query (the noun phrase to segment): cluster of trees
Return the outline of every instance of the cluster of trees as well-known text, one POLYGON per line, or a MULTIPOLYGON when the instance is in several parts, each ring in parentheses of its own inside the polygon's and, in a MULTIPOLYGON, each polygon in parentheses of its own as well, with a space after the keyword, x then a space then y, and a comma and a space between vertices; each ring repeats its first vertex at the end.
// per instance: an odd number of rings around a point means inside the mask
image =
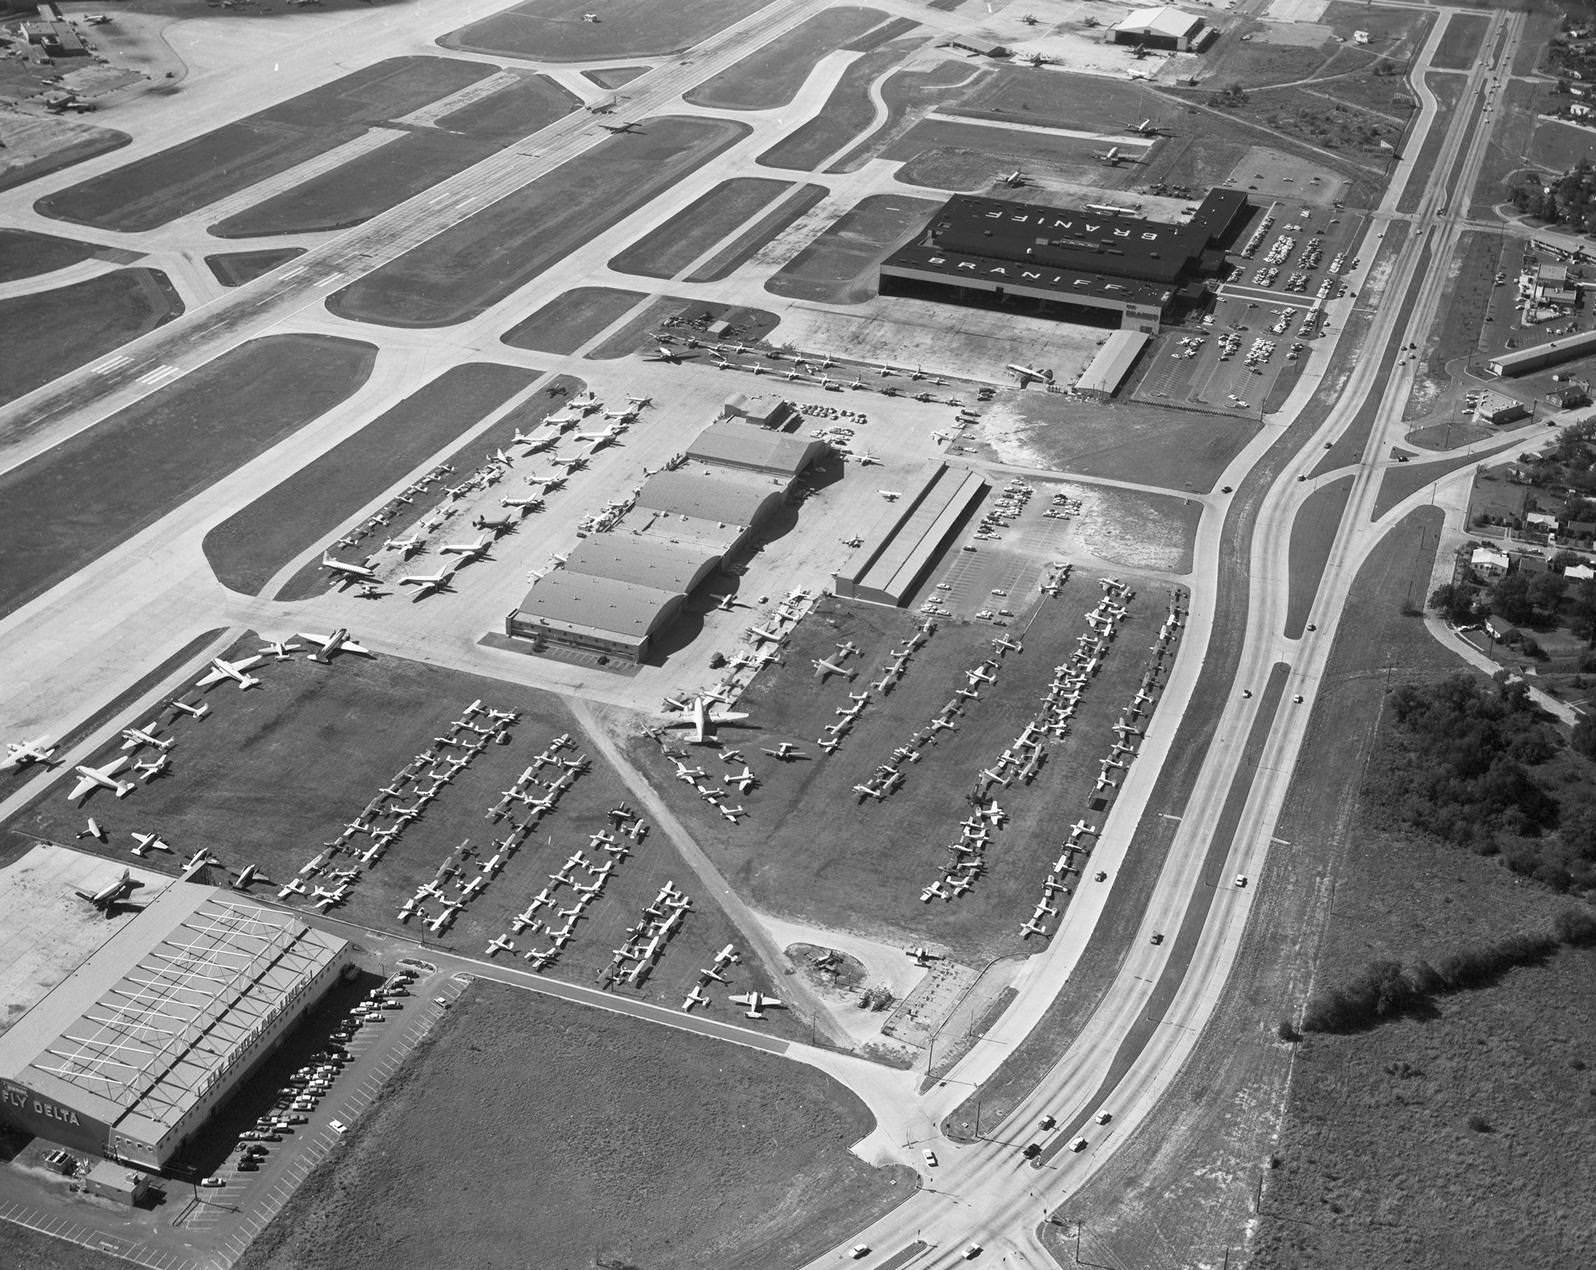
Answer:
POLYGON ((1596 232, 1596 173, 1588 160, 1581 159, 1571 171, 1549 181, 1534 173, 1522 173, 1509 191, 1511 201, 1520 212, 1532 218, 1553 224, 1567 225, 1583 232, 1596 232))
POLYGON ((1556 821, 1557 805, 1531 778, 1527 769, 1549 758, 1558 749, 1558 738, 1530 701, 1523 683, 1484 683, 1461 673, 1428 685, 1404 685, 1392 691, 1386 705, 1393 725, 1386 731, 1381 760, 1371 765, 1364 805, 1379 809, 1391 821, 1488 854, 1497 850, 1497 833, 1535 834, 1556 821))
MULTIPOLYGON (((1519 933, 1497 941, 1458 950, 1433 963, 1422 959, 1405 966, 1392 960, 1375 961, 1345 985, 1316 992, 1305 1009, 1302 1027, 1307 1031, 1334 1033, 1357 1031, 1401 1015, 1433 1013, 1435 997, 1490 985, 1512 968, 1543 963, 1560 945, 1583 947, 1596 946, 1596 913, 1587 908, 1574 908, 1559 914, 1548 933, 1519 933)), ((1290 1024, 1282 1024, 1281 1035, 1285 1036, 1290 1024)))

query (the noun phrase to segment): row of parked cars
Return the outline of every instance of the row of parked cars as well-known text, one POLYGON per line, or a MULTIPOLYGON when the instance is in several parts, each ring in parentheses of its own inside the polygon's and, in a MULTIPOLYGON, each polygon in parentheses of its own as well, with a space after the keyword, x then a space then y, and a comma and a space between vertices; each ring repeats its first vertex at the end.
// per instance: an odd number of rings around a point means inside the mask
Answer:
MULTIPOLYGON (((235 1166, 241 1172, 258 1171, 269 1152, 269 1143, 279 1142, 305 1124, 344 1066, 354 1060, 345 1048, 361 1027, 387 1022, 388 1012, 402 1009, 400 998, 408 994, 407 984, 417 976, 415 971, 404 968, 367 994, 329 1036, 327 1045, 286 1079, 270 1111, 258 1119, 252 1127, 239 1135, 240 1155, 235 1166)), ((225 1186, 224 1178, 208 1177, 200 1183, 205 1187, 225 1186)), ((341 1135, 348 1127, 335 1118, 328 1125, 341 1135)))

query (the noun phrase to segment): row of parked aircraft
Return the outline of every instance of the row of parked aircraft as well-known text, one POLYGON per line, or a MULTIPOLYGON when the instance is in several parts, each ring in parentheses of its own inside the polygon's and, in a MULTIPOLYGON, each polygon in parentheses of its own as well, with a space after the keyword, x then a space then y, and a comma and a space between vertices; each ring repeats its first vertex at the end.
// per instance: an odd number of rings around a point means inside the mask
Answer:
POLYGON ((661 887, 652 902, 643 909, 638 920, 626 928, 623 943, 612 951, 611 960, 600 978, 600 986, 606 989, 621 981, 639 987, 653 972, 670 941, 679 930, 693 901, 668 879, 661 887))

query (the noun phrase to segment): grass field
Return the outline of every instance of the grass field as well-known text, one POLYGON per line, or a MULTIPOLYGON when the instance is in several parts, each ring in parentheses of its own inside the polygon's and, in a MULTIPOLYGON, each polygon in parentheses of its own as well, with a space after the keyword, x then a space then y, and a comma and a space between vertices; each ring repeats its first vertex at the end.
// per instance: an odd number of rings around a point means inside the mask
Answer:
POLYGON ((1169 110, 1169 101, 1142 82, 1050 71, 1041 75, 1027 66, 997 66, 986 71, 981 81, 959 101, 941 108, 948 114, 1026 124, 1072 128, 1098 128, 1107 133, 1121 131, 1147 117, 1157 118, 1169 110))
MULTIPOLYGON (((567 397, 587 389, 586 381, 570 376, 556 376, 532 396, 520 402, 475 438, 454 449, 442 462, 458 471, 473 470, 498 449, 509 445, 516 430, 528 431, 540 424, 547 415, 559 409, 567 397)), ((422 497, 409 504, 388 504, 392 512, 387 524, 366 529, 364 522, 349 535, 358 541, 349 553, 362 555, 374 552, 389 537, 404 537, 437 506, 433 498, 422 497)), ((296 572, 272 598, 283 601, 306 598, 324 592, 330 583, 327 574, 314 561, 296 572)), ((374 491, 362 484, 361 491, 369 498, 374 491)))
POLYGON ((751 221, 714 256, 687 277, 689 282, 709 282, 723 279, 756 255, 759 251, 823 200, 827 193, 825 186, 804 183, 789 196, 781 200, 762 215, 751 221))
MULTIPOLYGON (((1194 492, 1209 492, 1230 462, 1257 430, 1256 421, 1229 415, 1208 415, 1130 402, 1088 407, 1043 393, 1029 392, 1018 395, 1011 439, 1027 452, 1026 464, 1086 476, 1100 476, 1194 492)), ((1020 461, 1000 453, 1006 462, 1020 461)))
POLYGON ((750 110, 772 109, 791 102, 815 66, 832 51, 850 47, 857 39, 886 19, 887 15, 878 10, 857 6, 839 6, 821 11, 742 60, 683 95, 688 102, 717 109, 750 110))
POLYGON ((1526 157, 1532 150, 1532 138, 1538 130, 1533 108, 1545 90, 1540 84, 1514 80, 1505 84, 1498 99, 1500 105, 1487 116, 1492 132, 1469 209, 1470 216, 1489 216, 1494 205, 1507 200, 1508 177, 1526 166, 1526 157))
POLYGON ((121 232, 149 230, 277 174, 360 135, 367 127, 396 118, 492 74, 493 66, 439 57, 391 58, 248 117, 43 198, 35 206, 45 215, 121 232))
POLYGON ((1284 635, 1288 638, 1301 638, 1312 601, 1316 598, 1325 566, 1352 487, 1353 476, 1348 475, 1326 483, 1307 497, 1292 523, 1289 551, 1289 587, 1284 635))
POLYGON ((668 116, 649 119, 643 132, 614 135, 572 161, 380 267, 329 298, 328 308, 342 317, 386 325, 420 327, 449 325, 481 313, 741 139, 750 130, 736 122, 668 116))
MULTIPOLYGON (((1423 365, 1404 416, 1407 420, 1423 417, 1444 399, 1457 371, 1465 370, 1479 347, 1488 309, 1498 288, 1493 283, 1503 242, 1500 235, 1487 231, 1464 230, 1448 268, 1451 276, 1441 307, 1441 320, 1421 350, 1423 365)), ((1505 302, 1510 300, 1509 287, 1500 287, 1505 302)), ((1504 310, 1511 311, 1511 304, 1504 304, 1504 310)))
POLYGON ((908 38, 873 50, 851 64, 843 74, 820 112, 757 157, 759 165, 803 171, 810 171, 847 144, 873 121, 875 109, 869 95, 869 86, 877 78, 887 73, 917 48, 922 41, 908 38))
POLYGON ((582 287, 565 292, 501 335, 501 341, 509 346, 560 355, 570 355, 605 328, 648 297, 643 293, 605 287, 582 287))
POLYGON ((207 227, 209 233, 218 238, 233 239, 336 230, 356 225, 461 172, 493 153, 499 145, 418 129, 207 227))
POLYGON ((305 253, 303 248, 278 248, 264 250, 214 254, 205 257, 205 262, 220 282, 229 287, 246 284, 305 253))
POLYGON ((877 289, 877 267, 882 257, 912 236, 942 204, 933 200, 892 194, 866 196, 766 281, 766 289, 785 298, 835 304, 855 304, 875 296, 877 289))
POLYGON ((892 72, 882 81, 880 93, 888 115, 878 128, 862 139, 858 146, 829 167, 827 171, 840 173, 856 170, 864 161, 878 153, 915 123, 923 107, 950 109, 964 94, 954 91, 980 82, 980 77, 990 72, 961 59, 948 59, 928 68, 892 72))
POLYGON ((345 1150, 326 1161, 238 1264, 240 1270, 375 1270, 395 1264, 564 1267, 615 1265, 777 1270, 802 1264, 913 1193, 912 1172, 871 1169, 847 1153, 847 1144, 870 1130, 872 1118, 854 1096, 820 1072, 774 1057, 481 982, 466 992, 435 1039, 399 1074, 377 1110, 355 1129, 345 1150), (458 1152, 463 1141, 486 1166, 462 1178, 458 1152), (431 1197, 426 1205, 414 1202, 419 1187, 431 1197))
POLYGON ((617 89, 646 73, 652 68, 644 66, 613 68, 608 67, 582 71, 583 76, 601 87, 608 89, 617 89))
POLYGON ((7 1222, 0 1229, 0 1258, 17 1267, 25 1266, 30 1270, 113 1270, 118 1261, 103 1253, 85 1246, 66 1242, 7 1222))
MULTIPOLYGON (((1102 144, 1072 137, 971 124, 932 121, 918 124, 884 150, 882 157, 904 163, 897 178, 907 183, 970 191, 990 184, 1012 169, 1042 167, 1063 177, 1107 190, 1119 190, 1141 180, 1140 164, 1112 168, 1093 158, 1102 144)), ((1135 154, 1151 151, 1137 138, 1124 143, 1125 152, 1135 154)))
MULTIPOLYGON (((1438 459, 1423 463, 1413 462, 1405 465, 1388 468, 1382 480, 1381 487, 1371 514, 1376 519, 1391 508, 1428 484, 1449 472, 1478 461, 1480 456, 1459 455, 1448 459, 1438 459)), ((1496 452, 1521 451, 1524 445, 1520 442, 1505 442, 1496 452)))
POLYGON ((655 327, 674 317, 705 322, 724 320, 732 325, 726 338, 751 342, 766 339, 779 323, 779 318, 769 311, 727 304, 663 295, 654 298, 585 355, 588 360, 613 360, 653 346, 649 334, 655 327))
POLYGON ((474 52, 551 61, 587 61, 664 55, 685 49, 762 8, 765 0, 680 0, 666 7, 646 0, 609 0, 596 23, 581 20, 588 8, 587 0, 530 0, 445 35, 437 41, 441 46, 474 52))
POLYGON ((115 130, 78 124, 81 131, 81 138, 55 149, 47 155, 28 162, 7 164, 0 168, 0 192, 12 189, 75 164, 130 144, 132 139, 128 134, 115 130))
POLYGON ((1483 14, 1454 14, 1446 26, 1431 62, 1435 69, 1469 70, 1479 55, 1489 24, 1489 19, 1483 14))
POLYGON ((621 272, 662 279, 674 277, 721 240, 794 186, 789 182, 765 178, 734 178, 724 181, 610 259, 609 267, 621 272))
POLYGON ((9 612, 164 515, 187 498, 277 443, 355 392, 369 375, 376 351, 370 344, 321 336, 282 335, 259 338, 234 349, 0 477, 0 612, 9 612))
POLYGON ((105 249, 97 245, 18 229, 0 229, 0 282, 8 282, 52 272, 102 255, 105 249))
POLYGON ((581 106, 580 99, 548 76, 528 73, 518 82, 439 117, 435 126, 445 131, 485 141, 506 141, 519 139, 539 130, 581 106))
MULTIPOLYGON (((505 744, 488 744, 391 843, 383 857, 363 870, 355 855, 373 844, 362 830, 328 867, 355 869, 357 877, 336 916, 473 957, 484 957, 490 938, 506 933, 522 951, 549 945, 549 938, 511 932, 511 920, 545 887, 570 906, 576 892, 550 878, 575 850, 594 861, 611 858, 589 836, 613 828, 608 812, 629 797, 621 779, 598 758, 518 849, 501 847, 519 817, 494 821, 486 813, 541 750, 562 732, 576 738, 564 757, 596 752, 558 698, 529 688, 388 657, 340 656, 327 668, 301 655, 259 666, 263 687, 246 693, 227 683, 211 690, 208 718, 172 722, 171 773, 124 802, 91 798, 81 811, 68 803, 57 785, 8 823, 0 851, 32 835, 70 843, 85 814, 95 815, 110 838, 96 853, 126 859, 130 831, 156 829, 178 854, 208 844, 232 871, 254 862, 273 883, 254 888, 266 900, 316 855, 419 753, 427 753, 470 701, 520 713, 505 744), (471 846, 455 891, 491 857, 507 850, 501 866, 442 936, 397 915, 403 902, 433 877, 463 841, 471 846)), ((693 898, 693 905, 642 985, 615 985, 613 992, 676 1009, 718 948, 741 939, 665 835, 655 828, 618 860, 597 901, 577 916, 575 935, 548 973, 592 985, 666 879, 693 898)), ((711 1016, 736 1020, 724 992, 775 987, 751 961, 728 972, 733 988, 713 986, 711 1016)), ((804 1024, 789 1011, 763 1029, 797 1035, 804 1024)), ((175 872, 182 855, 145 862, 175 872)), ((238 645, 239 653, 259 646, 251 636, 238 645)), ((392 812, 364 816, 392 824, 392 812)), ((578 864, 574 882, 591 876, 578 864)))
POLYGON ((1581 160, 1590 161, 1596 158, 1596 130, 1569 122, 1548 119, 1537 121, 1527 153, 1523 156, 1523 166, 1549 173, 1561 174, 1576 166, 1581 160))
POLYGON ((7 353, 0 361, 0 402, 8 402, 88 363, 182 314, 183 303, 163 272, 144 268, 127 268, 63 287, 0 301, 0 339, 7 353))
POLYGON ((213 528, 204 539, 205 554, 219 580, 231 589, 255 595, 280 568, 330 534, 340 522, 537 378, 538 371, 492 363, 468 363, 452 367, 335 447, 213 528))
MULTIPOLYGON (((1431 129, 1416 160, 1406 189, 1398 204, 1398 210, 1405 212, 1413 212, 1423 194, 1427 178, 1434 166, 1445 140, 1447 129, 1444 123, 1456 110, 1460 102, 1464 80, 1457 75, 1430 75, 1425 77, 1425 82, 1435 95, 1437 102, 1437 123, 1431 129)), ((1497 193, 1487 201, 1493 203, 1505 197, 1505 193, 1497 193)), ((1478 187, 1482 192, 1488 187, 1482 171, 1481 183, 1478 187)), ((1490 163, 1488 152, 1486 166, 1490 163)))
POLYGON ((579 106, 578 99, 545 76, 530 76, 518 83, 439 118, 436 129, 418 129, 211 226, 209 232, 218 237, 234 238, 332 230, 357 224, 466 169, 514 141, 535 132, 579 106))
MULTIPOLYGON (((997 677, 965 711, 956 730, 939 732, 918 763, 904 764, 905 784, 885 801, 866 800, 852 790, 949 702, 969 667, 992 655, 995 630, 981 623, 945 623, 914 656, 900 682, 884 700, 877 693, 837 753, 823 756, 816 741, 851 693, 865 692, 886 665, 889 649, 915 629, 911 613, 824 599, 783 648, 785 665, 762 671, 738 705, 751 716, 748 725, 722 732, 721 745, 740 752, 762 783, 737 800, 749 810, 747 821, 732 827, 682 783, 651 740, 635 741, 635 759, 735 886, 757 907, 814 924, 848 929, 896 944, 935 940, 966 964, 981 965, 994 956, 1034 951, 1017 929, 1058 849, 1060 826, 1089 809, 1098 759, 1111 744, 1110 724, 1133 693, 1144 668, 1141 633, 1167 600, 1163 588, 1148 586, 1082 702, 1067 739, 1054 743, 1034 785, 995 790, 1009 817, 987 852, 988 872, 967 895, 951 902, 922 903, 920 889, 943 873, 943 844, 957 835, 977 773, 1013 741, 1058 664, 1067 660, 1099 591, 1091 577, 1078 577, 1055 599, 1042 599, 1029 626, 1030 594, 1003 599, 1023 615, 1006 634, 1025 648, 1004 658, 997 677), (860 646, 855 681, 815 679, 810 659, 831 656, 843 640, 860 646), (796 742, 809 758, 781 764, 760 751, 784 739, 796 742)), ((722 766, 712 750, 692 750, 687 761, 712 771, 722 766)))

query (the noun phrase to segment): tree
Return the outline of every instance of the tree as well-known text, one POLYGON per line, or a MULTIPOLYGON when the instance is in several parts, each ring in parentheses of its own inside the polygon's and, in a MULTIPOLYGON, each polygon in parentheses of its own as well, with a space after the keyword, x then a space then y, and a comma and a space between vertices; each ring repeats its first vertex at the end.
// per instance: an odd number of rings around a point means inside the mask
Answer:
POLYGON ((1567 580, 1559 573, 1547 571, 1537 575, 1531 580, 1528 590, 1528 598, 1535 611, 1547 621, 1554 620, 1564 597, 1567 587, 1567 580))
POLYGON ((1490 605, 1493 611, 1499 614, 1508 621, 1515 624, 1525 624, 1534 616, 1534 607, 1530 600, 1528 579, 1518 571, 1507 572, 1490 589, 1490 605))
POLYGON ((1590 647, 1596 648, 1596 579, 1584 579, 1579 581, 1570 598, 1570 616, 1575 633, 1586 637, 1590 647))
POLYGON ((1574 727, 1571 736, 1571 744, 1576 751, 1588 758, 1596 759, 1596 718, 1588 715, 1579 720, 1574 727))
POLYGON ((1462 625, 1473 619, 1475 610, 1473 593, 1467 588, 1448 583, 1437 587, 1429 596, 1428 603, 1430 608, 1439 612, 1449 622, 1455 625, 1462 625))

